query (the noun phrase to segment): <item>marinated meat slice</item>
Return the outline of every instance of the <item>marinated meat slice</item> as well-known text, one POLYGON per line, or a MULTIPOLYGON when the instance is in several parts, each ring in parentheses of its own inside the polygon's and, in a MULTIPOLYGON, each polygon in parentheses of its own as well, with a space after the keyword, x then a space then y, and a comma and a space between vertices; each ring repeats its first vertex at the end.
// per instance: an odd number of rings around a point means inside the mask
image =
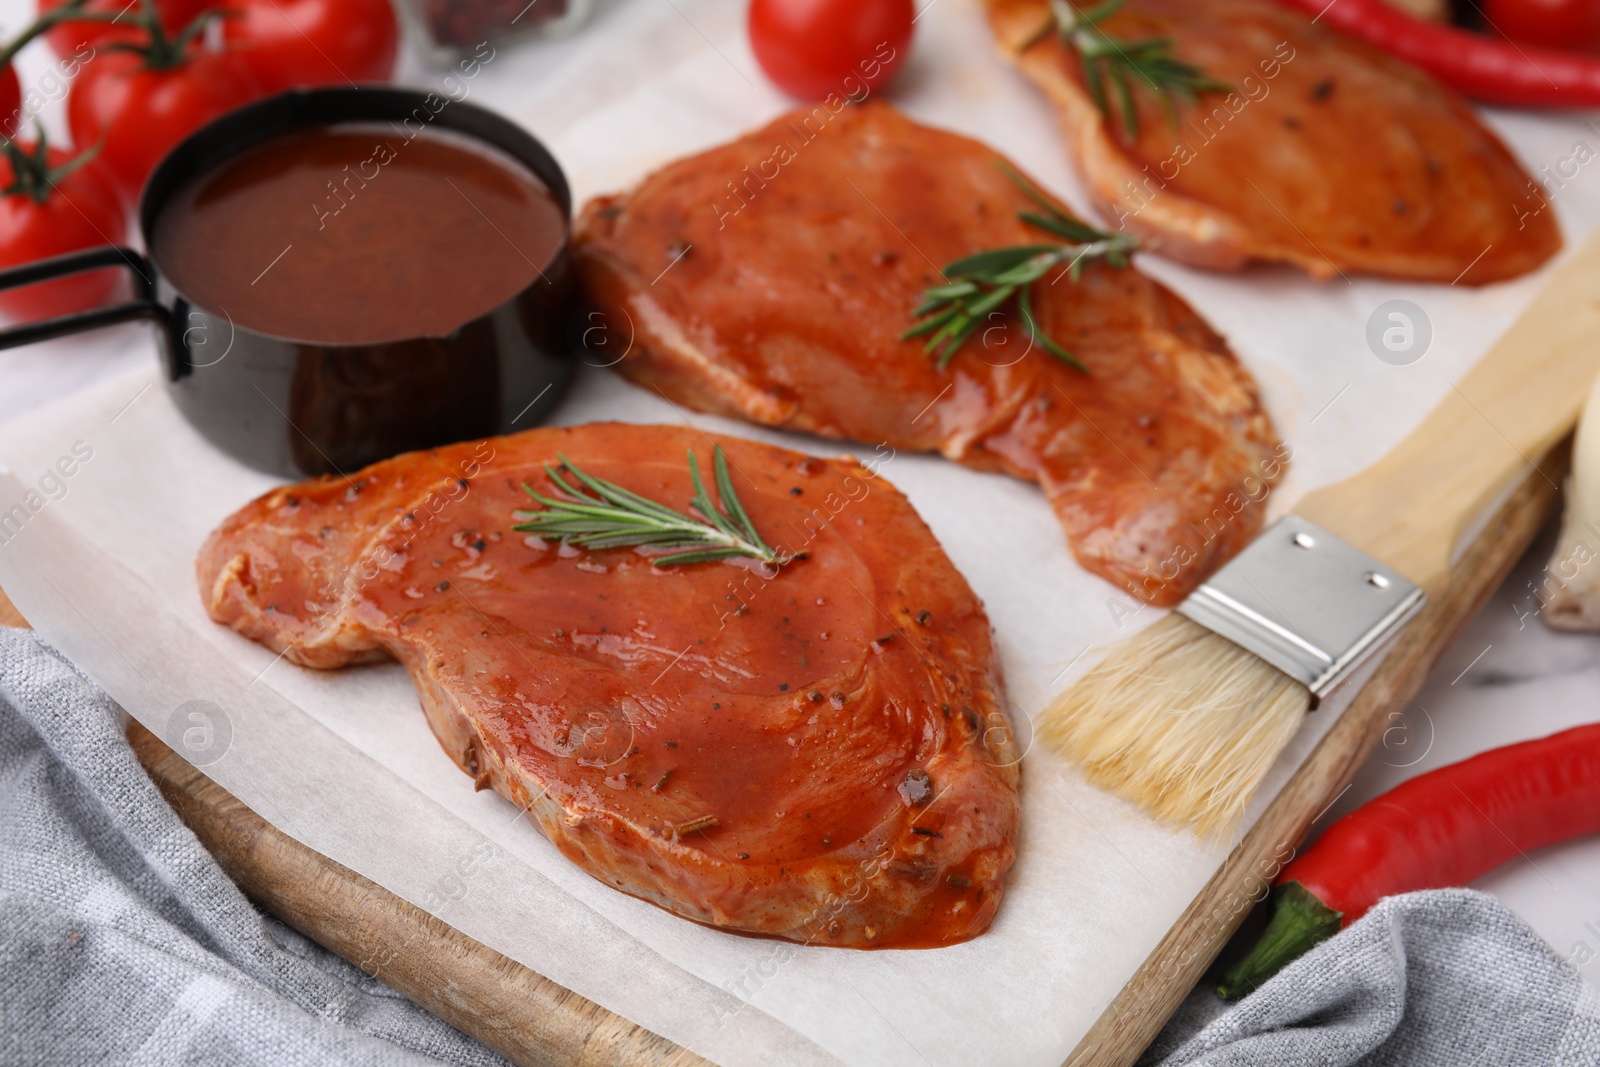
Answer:
POLYGON ((1284 459, 1254 383, 1211 329, 1175 295, 1134 269, 1090 263, 1076 283, 1058 275, 1032 287, 1040 328, 1088 366, 1085 374, 1036 346, 1007 311, 972 338, 942 371, 920 341, 901 338, 925 289, 941 282, 941 267, 973 252, 1052 239, 1017 216, 1036 207, 999 168, 1000 156, 974 140, 915 124, 885 104, 793 113, 730 144, 670 165, 627 194, 591 201, 582 212, 574 249, 587 291, 633 343, 616 369, 678 402, 764 424, 944 456, 1041 483, 1081 564, 1151 603, 1172 604, 1254 535, 1262 523, 1263 500, 1284 459))
POLYGON ((943 945, 980 935, 994 918, 1017 846, 1019 773, 985 610, 907 501, 887 482, 849 460, 827 461, 764 445, 663 427, 602 424, 527 433, 398 457, 346 477, 328 477, 272 491, 225 520, 200 552, 196 572, 210 616, 305 666, 323 668, 391 654, 409 669, 436 738, 465 773, 519 805, 568 858, 605 883, 704 924, 821 944, 860 947, 943 945), (714 442, 725 447, 739 499, 770 544, 797 557, 774 573, 752 560, 653 567, 644 549, 581 550, 514 531, 516 510, 537 507, 521 486, 556 496, 543 468, 562 453, 581 469, 683 512, 692 494, 686 451, 708 465, 714 442))
POLYGON ((1130 143, 1118 110, 1108 122, 1087 91, 1081 63, 1054 33, 1018 54, 1017 49, 1046 22, 1048 0, 986 0, 990 20, 1005 54, 1044 90, 1059 113, 1075 163, 1117 226, 1149 238, 1158 252, 1199 267, 1232 270, 1256 259, 1293 264, 1320 278, 1355 273, 1478 286, 1528 273, 1552 257, 1562 245, 1558 226, 1532 179, 1462 98, 1421 71, 1268 0, 1133 0, 1099 24, 1107 35, 1124 40, 1171 38, 1173 54, 1234 91, 1202 93, 1194 104, 1176 102, 1176 124, 1148 83, 1131 78, 1139 135, 1130 143))

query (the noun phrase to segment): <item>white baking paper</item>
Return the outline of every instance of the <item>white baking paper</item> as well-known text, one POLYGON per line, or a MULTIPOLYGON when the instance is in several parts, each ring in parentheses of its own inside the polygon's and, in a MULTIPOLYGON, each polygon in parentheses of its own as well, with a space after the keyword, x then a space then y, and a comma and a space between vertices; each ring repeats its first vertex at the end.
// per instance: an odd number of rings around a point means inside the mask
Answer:
MULTIPOLYGON (((213 524, 273 483, 214 452, 180 419, 159 382, 152 340, 133 328, 0 356, 0 372, 40 393, 76 391, 54 406, 0 424, 0 516, 19 502, 28 510, 20 531, 0 530, 0 583, 39 630, 104 685, 136 718, 178 745, 224 787, 286 832, 555 981, 728 1067, 762 1064, 1055 1065, 1064 1059, 1226 856, 1231 843, 1168 830, 1082 781, 1067 764, 1038 749, 1025 758, 1022 849, 994 928, 973 942, 934 951, 847 952, 718 934, 608 889, 568 864, 501 798, 474 790, 431 737, 406 674, 392 663, 318 674, 295 667, 205 618, 193 580, 193 554, 213 524)), ((1140 264, 1188 298, 1224 335, 1258 379, 1295 461, 1272 506, 1280 514, 1303 492, 1357 472, 1399 441, 1472 365, 1538 289, 1542 275, 1484 290, 1367 281, 1315 283, 1289 270, 1206 276, 1148 256, 1140 264), (1388 299, 1410 299, 1432 324, 1426 356, 1404 367, 1378 360, 1365 340, 1369 316, 1388 299)), ((660 164, 769 120, 788 105, 760 76, 744 38, 742 3, 635 0, 608 8, 574 40, 501 50, 471 87, 476 99, 517 117, 554 147, 581 197, 626 186, 660 164)), ((1158 615, 1074 565, 1044 498, 1029 485, 902 453, 880 468, 913 502, 990 609, 1021 734, 1048 698, 1094 659, 1091 649, 1124 639, 1158 615)), ((915 53, 890 97, 916 117, 987 140, 1080 208, 1087 207, 1046 104, 999 59, 974 0, 930 0, 919 15, 915 53)), ((1600 220, 1600 185, 1573 147, 1600 147, 1600 133, 1571 116, 1490 116, 1532 172, 1548 168, 1570 248, 1600 220)), ((683 411, 600 370, 584 371, 558 418, 682 422, 828 454, 840 446, 683 411)), ((1271 775, 1254 811, 1284 782, 1339 713, 1337 705, 1314 715, 1271 775)), ((377 975, 399 954, 426 947, 373 943, 363 964, 377 975)))

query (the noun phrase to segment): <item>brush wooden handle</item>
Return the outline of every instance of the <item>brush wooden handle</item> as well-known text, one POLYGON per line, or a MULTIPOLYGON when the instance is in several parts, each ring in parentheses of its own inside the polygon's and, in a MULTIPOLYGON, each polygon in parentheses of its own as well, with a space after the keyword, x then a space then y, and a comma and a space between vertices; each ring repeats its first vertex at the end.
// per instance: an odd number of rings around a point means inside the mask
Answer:
POLYGON ((1448 576, 1456 543, 1496 499, 1525 476, 1543 477, 1534 464, 1572 429, 1600 367, 1600 235, 1600 230, 1565 261, 1525 312, 1418 427, 1384 458, 1354 477, 1307 495, 1293 510, 1396 569, 1431 593, 1437 591, 1448 576))

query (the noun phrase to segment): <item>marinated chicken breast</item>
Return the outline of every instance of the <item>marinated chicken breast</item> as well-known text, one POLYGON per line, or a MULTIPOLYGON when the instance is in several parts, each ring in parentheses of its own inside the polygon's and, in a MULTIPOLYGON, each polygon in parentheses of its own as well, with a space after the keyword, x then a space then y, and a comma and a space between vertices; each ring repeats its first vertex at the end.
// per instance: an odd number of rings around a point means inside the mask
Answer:
POLYGON ((823 461, 778 448, 675 428, 604 424, 547 430, 396 457, 346 478, 330 476, 272 491, 228 518, 204 545, 196 564, 201 594, 212 617, 304 666, 326 669, 392 655, 409 669, 438 742, 467 774, 523 808, 564 855, 603 882, 703 924, 827 945, 921 947, 961 941, 983 933, 995 915, 1017 844, 1019 776, 989 624, 982 606, 907 501, 882 478, 848 460, 823 461), (522 486, 559 496, 543 469, 562 453, 583 470, 683 512, 692 494, 685 453, 693 448, 706 465, 717 442, 727 451, 739 499, 770 544, 795 557, 775 572, 747 560, 654 567, 644 549, 581 550, 514 531, 518 509, 537 508, 522 486))
POLYGON ((1055 240, 1017 216, 1036 207, 999 168, 1000 156, 976 141, 914 123, 885 104, 796 112, 729 144, 672 164, 626 195, 597 198, 584 208, 574 243, 579 272, 591 298, 616 319, 614 335, 632 338, 616 369, 677 402, 771 426, 943 455, 979 469, 1005 472, 1041 484, 1080 563, 1149 603, 1173 604, 1253 536, 1262 524, 1263 501, 1286 460, 1253 382, 1215 332, 1175 295, 1134 269, 1091 263, 1075 283, 1062 274, 1032 286, 1039 327, 1087 366, 1086 374, 1036 346, 1008 312, 999 313, 942 370, 920 341, 901 338, 926 287, 940 283, 942 266, 977 251, 1055 240))
POLYGON ((1061 118, 1071 154, 1111 223, 1148 238, 1158 252, 1198 267, 1231 270, 1255 260, 1291 263, 1319 278, 1355 274, 1479 285, 1523 275, 1551 258, 1561 247, 1560 229, 1533 180, 1461 97, 1421 71, 1269 0, 1133 0, 1099 24, 1108 36, 1126 41, 1170 37, 1175 56, 1233 90, 1204 93, 1192 104, 1177 102, 1175 124, 1150 84, 1131 76, 1139 136, 1130 142, 1118 111, 1108 121, 1089 96, 1079 58, 1053 33, 1018 53, 1049 17, 1047 0, 985 0, 1002 51, 1045 91, 1061 118))

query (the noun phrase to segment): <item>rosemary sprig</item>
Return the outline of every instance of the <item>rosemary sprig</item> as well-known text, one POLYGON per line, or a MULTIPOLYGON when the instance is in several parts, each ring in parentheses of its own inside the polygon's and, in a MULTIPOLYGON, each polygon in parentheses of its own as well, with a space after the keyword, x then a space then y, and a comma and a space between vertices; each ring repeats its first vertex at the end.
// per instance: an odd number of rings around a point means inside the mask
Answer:
POLYGON ((1138 77, 1156 91, 1173 126, 1177 126, 1176 100, 1192 103, 1200 91, 1229 91, 1231 86, 1208 77, 1200 68, 1172 56, 1172 38, 1165 37, 1131 40, 1110 37, 1097 24, 1120 9, 1127 0, 1105 0, 1084 12, 1066 0, 1049 0, 1050 17, 1017 47, 1020 54, 1055 30, 1065 46, 1079 55, 1090 93, 1100 112, 1111 118, 1107 89, 1108 81, 1121 112, 1128 141, 1138 139, 1138 120, 1130 86, 1130 74, 1138 77))
POLYGON ((721 507, 712 502, 707 492, 694 451, 688 451, 689 469, 694 490, 691 506, 699 517, 675 511, 604 479, 590 476, 560 453, 561 468, 544 467, 549 478, 567 497, 561 500, 542 495, 524 482, 523 489, 546 510, 514 512, 516 518, 529 520, 513 528, 592 549, 638 546, 689 549, 651 559, 655 567, 694 563, 744 556, 780 566, 784 559, 762 539, 742 505, 733 486, 721 446, 714 447, 713 472, 721 507), (570 473, 580 486, 573 486, 562 477, 561 471, 570 473))
POLYGON ((942 371, 988 316, 1013 299, 1031 338, 1052 355, 1087 374, 1085 365, 1040 330, 1031 305, 1030 286, 1060 267, 1076 283, 1086 262, 1102 261, 1124 268, 1138 241, 1130 234, 1106 234, 1066 214, 1014 169, 1001 162, 998 167, 1041 211, 1017 213, 1021 220, 1062 239, 1066 243, 1011 246, 977 253, 949 263, 943 270, 946 283, 927 289, 912 316, 920 321, 900 335, 904 338, 928 336, 923 349, 930 354, 938 351, 938 366, 942 371))

